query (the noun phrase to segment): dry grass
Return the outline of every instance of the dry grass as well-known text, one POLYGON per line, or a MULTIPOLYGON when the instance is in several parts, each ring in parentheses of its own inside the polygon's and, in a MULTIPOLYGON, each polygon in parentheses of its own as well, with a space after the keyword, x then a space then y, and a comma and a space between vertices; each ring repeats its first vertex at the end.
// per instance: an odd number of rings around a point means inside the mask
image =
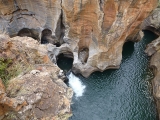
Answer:
POLYGON ((27 65, 27 67, 22 65, 22 64, 13 62, 12 60, 8 59, 0 59, 0 77, 2 80, 4 85, 7 86, 8 83, 10 79, 14 78, 21 74, 24 74, 31 70, 33 68, 29 65, 27 65))

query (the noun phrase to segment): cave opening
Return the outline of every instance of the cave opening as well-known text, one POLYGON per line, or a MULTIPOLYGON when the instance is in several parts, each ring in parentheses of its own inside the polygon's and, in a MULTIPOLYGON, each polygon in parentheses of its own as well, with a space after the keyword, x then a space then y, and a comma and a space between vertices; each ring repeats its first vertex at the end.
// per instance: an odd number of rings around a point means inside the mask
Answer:
POLYGON ((69 72, 72 68, 73 62, 74 59, 73 58, 73 53, 71 52, 67 52, 63 53, 60 53, 57 57, 57 64, 59 68, 63 70, 66 75, 68 71, 69 72))
POLYGON ((42 32, 41 39, 41 44, 46 44, 52 41, 52 31, 48 29, 44 29, 42 32))
POLYGON ((20 30, 17 35, 21 37, 26 37, 24 36, 31 37, 34 39, 39 40, 39 35, 38 31, 34 30, 35 29, 24 28, 20 30))
POLYGON ((41 44, 46 44, 50 43, 56 45, 56 47, 60 47, 61 45, 59 41, 57 40, 55 36, 52 36, 52 31, 48 29, 44 29, 42 32, 41 39, 41 44))
POLYGON ((123 48, 122 54, 122 58, 125 59, 131 56, 134 51, 134 42, 130 41, 128 41, 124 43, 123 48))

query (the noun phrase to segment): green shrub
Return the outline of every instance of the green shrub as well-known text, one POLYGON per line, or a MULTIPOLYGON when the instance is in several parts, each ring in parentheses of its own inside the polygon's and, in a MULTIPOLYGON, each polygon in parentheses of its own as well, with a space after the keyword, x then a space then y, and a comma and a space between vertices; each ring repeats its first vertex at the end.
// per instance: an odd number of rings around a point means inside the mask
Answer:
POLYGON ((11 59, 0 59, 0 77, 2 80, 4 85, 6 86, 9 80, 14 77, 18 76, 22 71, 22 68, 20 64, 16 64, 15 62, 14 65, 11 59))

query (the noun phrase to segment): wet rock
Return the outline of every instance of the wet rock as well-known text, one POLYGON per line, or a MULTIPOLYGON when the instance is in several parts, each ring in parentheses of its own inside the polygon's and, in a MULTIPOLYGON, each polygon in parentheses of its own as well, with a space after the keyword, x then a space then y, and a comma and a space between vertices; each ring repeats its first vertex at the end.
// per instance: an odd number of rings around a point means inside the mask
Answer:
POLYGON ((62 70, 60 70, 58 76, 58 77, 64 81, 65 82, 69 81, 68 80, 68 79, 65 72, 62 70))

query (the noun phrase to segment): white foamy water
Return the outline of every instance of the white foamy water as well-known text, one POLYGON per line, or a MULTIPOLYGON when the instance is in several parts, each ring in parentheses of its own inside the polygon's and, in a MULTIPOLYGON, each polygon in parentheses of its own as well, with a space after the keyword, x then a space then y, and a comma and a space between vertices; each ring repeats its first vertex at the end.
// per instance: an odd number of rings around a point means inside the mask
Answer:
POLYGON ((69 81, 69 85, 73 90, 75 94, 76 97, 78 97, 82 96, 85 90, 86 86, 84 85, 83 84, 79 78, 77 77, 71 72, 68 76, 69 81))

